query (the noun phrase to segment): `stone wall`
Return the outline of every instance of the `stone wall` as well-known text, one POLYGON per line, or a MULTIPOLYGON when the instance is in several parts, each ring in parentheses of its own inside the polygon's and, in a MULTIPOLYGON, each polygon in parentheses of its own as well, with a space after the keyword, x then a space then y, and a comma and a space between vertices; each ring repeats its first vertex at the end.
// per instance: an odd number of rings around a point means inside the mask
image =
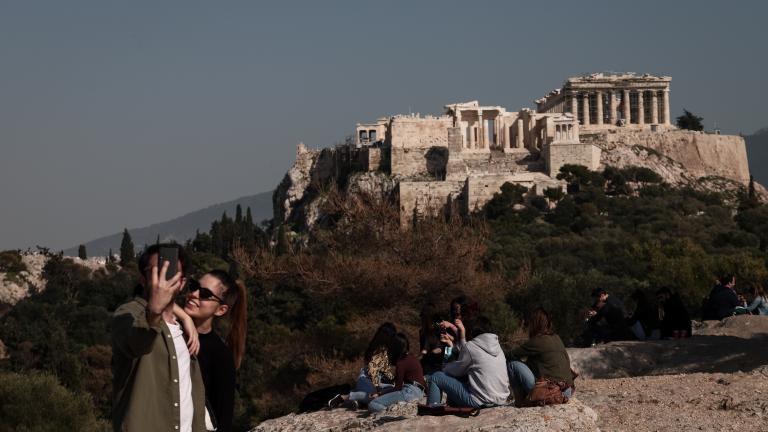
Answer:
POLYGON ((412 176, 427 173, 427 155, 432 148, 448 148, 448 129, 451 125, 451 119, 447 117, 433 118, 405 117, 397 117, 392 120, 391 127, 391 170, 393 175, 406 176, 412 176))
POLYGON ((461 209, 461 195, 466 181, 460 181, 444 181, 418 182, 400 181, 398 189, 401 227, 407 228, 411 223, 414 216, 431 215, 437 215, 451 208, 456 203, 461 209))
POLYGON ((697 177, 719 176, 743 183, 749 182, 749 170, 744 139, 740 136, 707 134, 700 132, 679 130, 655 132, 651 131, 631 131, 614 130, 597 134, 581 135, 581 142, 593 142, 597 145, 609 150, 621 145, 628 146, 637 145, 651 149, 683 165, 688 172, 697 177))
POLYGON ((521 185, 529 189, 529 191, 535 194, 541 194, 546 187, 560 187, 560 183, 541 173, 528 172, 515 174, 474 176, 468 178, 466 183, 466 202, 467 206, 464 211, 470 212, 474 212, 482 209, 488 201, 492 199, 495 193, 497 193, 501 190, 501 186, 507 182, 521 185))
POLYGON ((583 143, 552 143, 544 146, 542 150, 542 155, 546 163, 546 171, 549 176, 555 177, 563 165, 570 164, 582 165, 592 170, 596 170, 599 166, 600 162, 601 149, 593 144, 583 143))

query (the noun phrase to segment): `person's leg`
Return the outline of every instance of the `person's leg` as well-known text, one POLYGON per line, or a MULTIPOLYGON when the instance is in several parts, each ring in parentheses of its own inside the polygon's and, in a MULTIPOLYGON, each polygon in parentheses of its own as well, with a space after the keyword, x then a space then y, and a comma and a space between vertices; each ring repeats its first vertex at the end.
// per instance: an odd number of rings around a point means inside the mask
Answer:
POLYGON ((368 410, 374 413, 383 411, 389 406, 395 404, 399 402, 406 401, 404 390, 390 392, 378 397, 372 400, 368 403, 368 410))
POLYGON ((371 379, 366 375, 361 373, 361 374, 358 378, 357 382, 355 386, 354 391, 362 392, 366 392, 367 394, 376 393, 376 388, 373 383, 371 379))
POLYGON ((513 392, 515 404, 520 405, 535 384, 535 378, 529 367, 520 361, 510 361, 507 366, 510 384, 513 392))
POLYGON ((437 394, 440 395, 440 391, 444 391, 447 396, 448 405, 459 407, 468 407, 477 408, 479 405, 472 400, 468 386, 456 379, 441 372, 433 374, 430 386, 429 404, 439 403, 439 399, 433 403, 433 389, 438 388, 437 394))
POLYGON ((569 399, 572 397, 573 389, 574 388, 570 387, 569 388, 562 392, 563 396, 569 399))
POLYGON ((442 392, 440 388, 437 383, 442 380, 446 373, 439 371, 432 374, 429 381, 428 386, 428 399, 427 403, 430 405, 435 405, 440 403, 442 399, 442 392))

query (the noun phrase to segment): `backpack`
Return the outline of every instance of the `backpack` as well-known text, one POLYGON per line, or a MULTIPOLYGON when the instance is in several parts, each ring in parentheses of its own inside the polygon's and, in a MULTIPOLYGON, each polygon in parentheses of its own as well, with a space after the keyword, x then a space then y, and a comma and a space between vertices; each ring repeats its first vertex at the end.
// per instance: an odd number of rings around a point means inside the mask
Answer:
POLYGON ((534 386, 522 402, 521 406, 526 407, 530 407, 559 404, 563 404, 568 402, 568 398, 562 393, 570 387, 566 382, 553 380, 541 377, 537 380, 534 386))
POLYGON ((324 388, 311 392, 304 397, 299 407, 299 413, 303 413, 317 411, 326 408, 329 400, 340 394, 348 394, 352 387, 348 384, 344 384, 342 385, 337 385, 324 388))

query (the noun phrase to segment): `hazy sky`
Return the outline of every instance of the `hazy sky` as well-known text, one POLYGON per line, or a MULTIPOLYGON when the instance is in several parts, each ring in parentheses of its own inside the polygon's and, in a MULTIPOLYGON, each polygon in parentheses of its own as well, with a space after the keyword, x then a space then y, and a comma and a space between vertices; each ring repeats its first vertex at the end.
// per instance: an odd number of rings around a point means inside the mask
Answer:
POLYGON ((415 1, 390 2, 338 1, 277 2, 149 1, 0 1, 0 249, 45 245, 60 249, 123 229, 162 221, 208 205, 273 189, 293 160, 298 141, 317 147, 329 145, 353 131, 354 123, 400 112, 439 113, 445 103, 475 99, 514 110, 535 106, 532 100, 561 85, 568 76, 596 71, 630 71, 672 75, 671 106, 674 118, 684 107, 704 117, 708 128, 715 122, 725 132, 747 134, 768 125, 768 92, 766 88, 768 2, 681 2, 607 2, 415 1))

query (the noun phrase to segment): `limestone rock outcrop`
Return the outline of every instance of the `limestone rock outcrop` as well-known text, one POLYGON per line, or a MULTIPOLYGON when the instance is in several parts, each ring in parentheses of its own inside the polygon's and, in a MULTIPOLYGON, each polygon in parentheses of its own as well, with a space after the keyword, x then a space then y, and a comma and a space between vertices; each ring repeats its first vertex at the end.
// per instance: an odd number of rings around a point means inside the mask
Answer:
POLYGON ((265 421, 257 426, 252 432, 333 431, 366 431, 373 430, 385 432, 408 431, 497 431, 514 432, 597 431, 597 413, 574 397, 569 403, 562 405, 520 409, 509 406, 481 410, 478 416, 466 418, 451 416, 416 416, 416 405, 403 403, 392 406, 385 412, 378 414, 371 414, 361 411, 355 412, 343 409, 302 414, 292 414, 282 417, 265 421))

